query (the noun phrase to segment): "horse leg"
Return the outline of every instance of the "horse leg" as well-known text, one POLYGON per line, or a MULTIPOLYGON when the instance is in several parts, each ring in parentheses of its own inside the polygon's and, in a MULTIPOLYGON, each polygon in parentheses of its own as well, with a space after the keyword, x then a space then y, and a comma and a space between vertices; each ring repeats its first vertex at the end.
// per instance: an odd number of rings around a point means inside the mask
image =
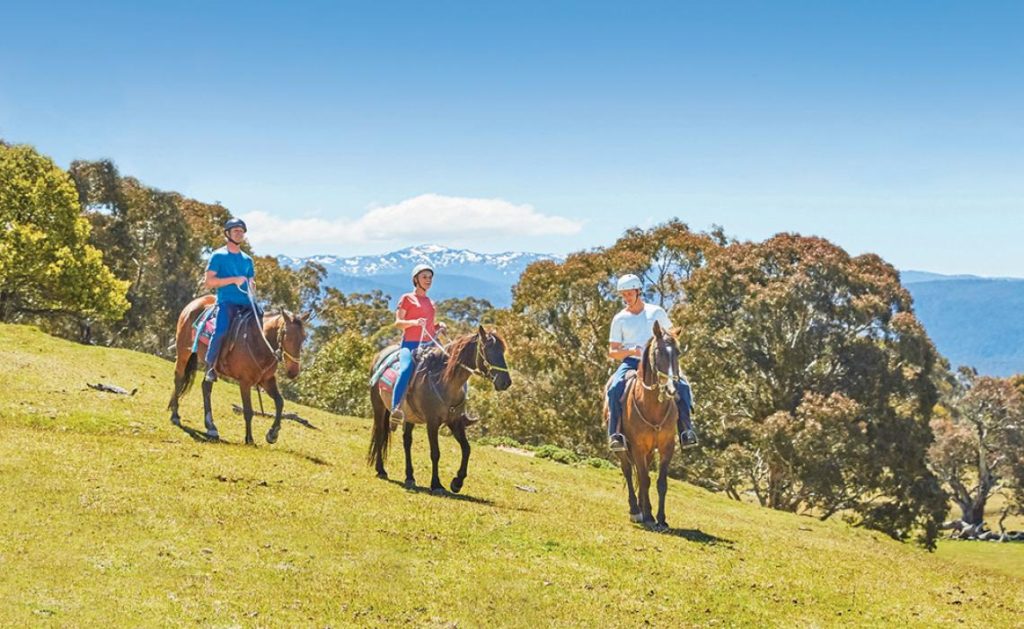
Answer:
POLYGON ((465 423, 461 420, 451 426, 451 430, 454 437, 461 447, 461 463, 456 477, 451 480, 450 487, 451 491, 455 493, 460 492, 467 474, 468 462, 470 455, 471 448, 465 433, 465 423))
POLYGON ((264 382, 264 389, 274 401, 275 405, 275 416, 274 421, 266 436, 266 440, 269 444, 273 444, 277 441, 281 425, 284 400, 278 388, 275 375, 264 382))
POLYGON ((650 457, 649 453, 644 453, 638 457, 634 452, 634 459, 637 470, 639 488, 639 504, 641 512, 641 523, 648 524, 655 522, 652 513, 652 507, 649 494, 650 486, 650 476, 649 471, 650 461, 650 457))
POLYGON ((212 440, 219 440, 219 433, 214 423, 212 412, 211 396, 213 383, 204 379, 202 386, 204 409, 204 420, 208 438, 212 440))
POLYGON ((428 421, 427 426, 428 438, 430 449, 430 453, 432 468, 431 489, 431 493, 438 495, 443 494, 447 491, 440 482, 438 468, 440 456, 440 452, 438 439, 440 426, 438 421, 428 421))
POLYGON ((634 488, 633 477, 633 466, 630 461, 629 456, 627 452, 619 452, 620 466, 626 481, 628 492, 628 498, 630 518, 632 522, 639 522, 642 518, 636 495, 634 488))
POLYGON ((668 526, 665 515, 665 500, 667 491, 669 464, 673 454, 675 442, 672 439, 667 446, 660 450, 660 456, 659 473, 657 483, 657 487, 659 502, 657 521, 657 525, 660 530, 667 530, 668 526))
MULTIPOLYGON (((388 417, 388 410, 376 387, 371 387, 370 395, 372 408, 374 415, 374 434, 377 435, 383 426, 385 430, 390 430, 388 417)), ((381 449, 375 449, 371 447, 371 451, 376 472, 378 478, 387 479, 388 477, 384 464, 384 457, 381 449)))
POLYGON ((409 422, 405 422, 403 430, 403 445, 405 456, 405 478, 404 487, 410 490, 415 489, 416 485, 414 477, 411 452, 413 432, 415 425, 409 422))
POLYGON ((251 387, 240 383, 240 389, 245 425, 245 445, 255 445, 252 433, 252 422, 253 412, 251 396, 251 387))

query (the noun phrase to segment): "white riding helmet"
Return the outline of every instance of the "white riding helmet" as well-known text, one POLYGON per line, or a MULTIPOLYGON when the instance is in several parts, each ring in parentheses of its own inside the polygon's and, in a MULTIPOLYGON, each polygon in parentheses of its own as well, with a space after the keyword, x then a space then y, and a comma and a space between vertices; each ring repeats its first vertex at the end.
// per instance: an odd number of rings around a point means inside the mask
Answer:
POLYGON ((432 266, 428 264, 419 264, 414 267, 411 274, 411 278, 414 286, 416 285, 416 278, 418 274, 424 271, 430 271, 433 275, 434 271, 432 266))
POLYGON ((639 277, 633 274, 626 274, 618 279, 616 288, 617 292, 620 292, 628 290, 642 290, 642 283, 639 277))

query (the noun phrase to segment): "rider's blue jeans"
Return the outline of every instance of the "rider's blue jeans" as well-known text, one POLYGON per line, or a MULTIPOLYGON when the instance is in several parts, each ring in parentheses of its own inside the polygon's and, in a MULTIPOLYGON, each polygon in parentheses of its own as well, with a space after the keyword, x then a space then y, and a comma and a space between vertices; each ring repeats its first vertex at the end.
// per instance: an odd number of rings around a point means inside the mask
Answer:
POLYGON ((420 347, 420 341, 413 341, 403 340, 399 351, 398 376, 393 390, 392 403, 391 409, 399 409, 412 376, 414 364, 413 357, 413 352, 420 347))
MULTIPOLYGON (((607 399, 609 410, 608 432, 610 436, 621 432, 620 427, 622 412, 621 401, 626 385, 626 375, 628 371, 637 369, 639 358, 630 357, 623 360, 613 374, 607 393, 607 399)), ((685 430, 692 430, 691 416, 692 412, 692 394, 690 386, 685 380, 680 380, 677 384, 676 402, 678 410, 677 428, 681 433, 685 430)))

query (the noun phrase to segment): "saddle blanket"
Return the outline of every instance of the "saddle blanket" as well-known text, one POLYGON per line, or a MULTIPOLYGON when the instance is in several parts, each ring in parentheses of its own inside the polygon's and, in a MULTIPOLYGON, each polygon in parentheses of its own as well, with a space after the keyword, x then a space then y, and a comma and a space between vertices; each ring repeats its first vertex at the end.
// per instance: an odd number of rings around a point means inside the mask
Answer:
POLYGON ((206 309, 197 319, 193 327, 193 351, 196 351, 199 343, 208 345, 214 334, 216 327, 216 318, 219 307, 215 304, 206 309))

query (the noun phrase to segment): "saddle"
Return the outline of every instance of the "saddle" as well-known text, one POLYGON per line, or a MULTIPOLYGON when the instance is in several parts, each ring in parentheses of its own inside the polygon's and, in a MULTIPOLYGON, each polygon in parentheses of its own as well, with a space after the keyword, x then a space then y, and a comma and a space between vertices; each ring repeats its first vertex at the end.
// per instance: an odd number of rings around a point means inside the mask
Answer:
MULTIPOLYGON (((204 310, 193 325, 193 337, 192 352, 197 352, 199 343, 208 346, 214 335, 219 308, 218 304, 213 304, 204 310)), ((222 362, 232 351, 244 327, 254 315, 251 310, 246 309, 240 312, 234 319, 226 334, 224 343, 218 357, 218 363, 222 362)))

